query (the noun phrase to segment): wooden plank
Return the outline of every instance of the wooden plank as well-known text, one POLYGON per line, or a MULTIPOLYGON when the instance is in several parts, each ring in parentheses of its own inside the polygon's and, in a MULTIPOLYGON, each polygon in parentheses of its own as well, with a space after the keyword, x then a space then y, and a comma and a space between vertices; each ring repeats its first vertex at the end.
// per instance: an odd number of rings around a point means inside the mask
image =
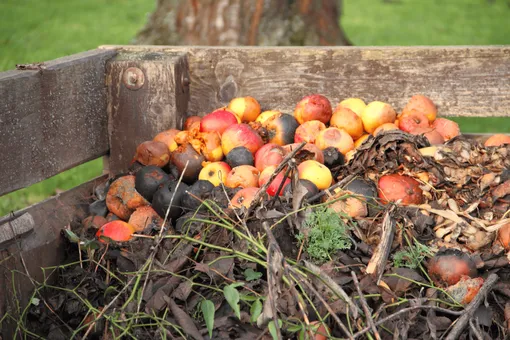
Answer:
POLYGON ((200 47, 178 48, 167 46, 103 46, 100 48, 137 52, 145 51, 166 52, 187 51, 190 75, 190 97, 189 114, 203 114, 226 104, 232 97, 249 95, 258 99, 264 109, 278 109, 291 114, 297 102, 307 94, 320 93, 329 98, 333 105, 348 97, 359 97, 367 102, 377 100, 390 102, 399 112, 411 96, 418 93, 429 96, 438 106, 440 116, 468 116, 473 117, 510 116, 510 46, 481 46, 359 47, 200 47))
MULTIPOLYGON (((64 241, 60 231, 72 221, 79 221, 88 215, 88 206, 91 202, 93 193, 96 186, 106 181, 107 176, 102 176, 20 211, 11 216, 0 217, 0 229, 9 229, 24 230, 34 228, 27 233, 18 236, 9 243, 0 245, 0 319, 7 313, 16 316, 16 299, 18 297, 21 308, 25 306, 33 291, 33 285, 25 274, 25 269, 22 263, 22 257, 26 265, 28 272, 33 279, 41 283, 44 279, 41 268, 62 264, 65 259, 64 241), (23 220, 26 225, 20 225, 23 220)), ((1 325, 4 338, 10 340, 14 325, 8 321, 1 325)))
POLYGON ((110 146, 109 171, 113 175, 127 171, 139 144, 144 141, 153 139, 156 134, 167 129, 180 127, 187 108, 189 95, 188 88, 184 79, 188 77, 186 56, 182 53, 150 52, 120 53, 117 57, 109 62, 107 66, 109 93, 109 124, 110 146), (125 85, 131 76, 132 85, 125 85))
POLYGON ((259 100, 263 109, 278 109, 291 114, 297 102, 305 95, 319 93, 328 97, 334 106, 343 99, 350 97, 358 97, 368 102, 375 100, 387 101, 400 112, 411 96, 415 94, 426 94, 437 104, 440 116, 510 116, 510 47, 403 47, 397 48, 294 48, 226 49, 222 48, 200 49, 190 49, 188 60, 190 67, 190 114, 200 114, 227 104, 230 99, 236 96, 252 96, 259 100))
POLYGON ((107 153, 108 149, 107 117, 106 110, 105 64, 107 60, 117 53, 112 50, 93 50, 43 63, 37 70, 17 70, 0 73, 0 162, 1 166, 0 177, 0 195, 31 185, 89 160, 97 158, 107 153))

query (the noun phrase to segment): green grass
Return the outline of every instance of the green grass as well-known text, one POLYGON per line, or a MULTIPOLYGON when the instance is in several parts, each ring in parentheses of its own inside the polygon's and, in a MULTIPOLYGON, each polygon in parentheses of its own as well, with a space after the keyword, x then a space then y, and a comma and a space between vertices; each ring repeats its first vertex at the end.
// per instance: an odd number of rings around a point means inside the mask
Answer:
MULTIPOLYGON (((18 63, 45 61, 91 49, 103 44, 129 44, 136 33, 144 24, 148 13, 155 8, 157 0, 1 0, 0 5, 0 71, 11 69, 18 63)), ((508 0, 395 0, 388 2, 381 0, 344 0, 343 26, 349 38, 356 45, 481 45, 510 44, 510 27, 507 23, 510 16, 508 0)), ((96 160, 22 190, 0 197, 0 216, 41 200, 55 193, 55 189, 68 189, 100 174, 102 167, 101 160, 96 160)), ((491 119, 473 119, 456 118, 464 132, 510 132, 510 125, 507 118, 491 119)))

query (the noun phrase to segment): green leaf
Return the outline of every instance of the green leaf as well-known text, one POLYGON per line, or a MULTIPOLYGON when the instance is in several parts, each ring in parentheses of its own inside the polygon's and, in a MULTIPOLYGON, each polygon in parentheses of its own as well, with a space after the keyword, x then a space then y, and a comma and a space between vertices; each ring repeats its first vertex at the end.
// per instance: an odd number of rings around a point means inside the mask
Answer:
POLYGON ((240 293, 240 300, 242 301, 251 302, 255 301, 259 299, 259 297, 252 295, 244 294, 240 293))
POLYGON ((262 311, 262 303, 260 299, 258 299, 251 305, 250 312, 251 315, 250 320, 253 324, 254 323, 256 322, 262 311))
POLYGON ((212 338, 212 335, 214 323, 215 307, 213 302, 209 300, 204 300, 201 304, 201 308, 204 319, 209 333, 209 337, 212 338))
POLYGON ((105 297, 109 294, 115 292, 117 292, 117 289, 112 285, 111 285, 107 287, 104 293, 104 297, 105 297))
POLYGON ((239 296, 239 292, 235 289, 234 285, 229 285, 224 287, 224 294, 225 298, 235 313, 238 318, 241 319, 240 316, 239 296))
POLYGON ((264 275, 260 272, 257 272, 250 268, 249 268, 244 271, 244 273, 246 281, 253 281, 258 279, 264 275))
POLYGON ((83 246, 86 249, 92 250, 99 249, 100 247, 100 245, 98 241, 96 240, 86 240, 83 246))
MULTIPOLYGON (((273 338, 273 340, 278 340, 277 331, 273 320, 271 320, 268 325, 268 328, 270 333, 273 338)), ((279 327, 281 330, 282 324, 282 322, 279 318, 278 320, 279 327)))
POLYGON ((35 297, 34 296, 31 300, 31 304, 34 304, 32 305, 38 306, 40 302, 40 299, 35 297))
POLYGON ((79 243, 80 241, 79 237, 72 231, 68 229, 64 229, 66 235, 70 242, 75 243, 79 243))

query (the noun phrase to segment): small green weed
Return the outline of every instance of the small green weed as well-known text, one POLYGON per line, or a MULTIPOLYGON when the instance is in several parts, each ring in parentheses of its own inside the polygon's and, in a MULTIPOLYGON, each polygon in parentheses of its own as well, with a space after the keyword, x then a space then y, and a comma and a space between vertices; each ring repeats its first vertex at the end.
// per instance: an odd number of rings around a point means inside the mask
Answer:
MULTIPOLYGON (((308 230, 308 236, 305 241, 305 249, 310 257, 317 262, 322 263, 330 259, 332 254, 338 250, 347 249, 351 247, 351 241, 349 238, 349 227, 334 210, 326 207, 321 207, 314 210, 305 220, 305 226, 308 230)), ((299 241, 303 241, 306 237, 301 232, 297 237, 299 241)))
POLYGON ((424 259, 429 256, 432 256, 433 254, 427 246, 422 244, 414 239, 414 245, 410 245, 404 250, 397 251, 394 255, 394 267, 405 267, 413 269, 419 268, 424 259))

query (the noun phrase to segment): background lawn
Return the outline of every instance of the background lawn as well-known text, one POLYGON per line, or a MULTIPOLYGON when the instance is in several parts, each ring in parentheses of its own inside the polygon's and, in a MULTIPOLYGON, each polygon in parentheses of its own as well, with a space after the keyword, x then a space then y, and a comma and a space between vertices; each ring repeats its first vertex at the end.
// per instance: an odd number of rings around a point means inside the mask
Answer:
MULTIPOLYGON (((131 39, 144 24, 149 13, 155 8, 156 0, 0 0, 0 71, 11 69, 18 63, 45 61, 94 48, 102 44, 129 44, 131 39)), ((481 45, 510 44, 510 0, 344 0, 344 12, 342 23, 348 37, 356 45, 481 45)), ((53 194, 58 190, 66 190, 99 175, 102 169, 102 161, 98 159, 22 190, 0 197, 0 216, 41 200, 53 194)), ((457 119, 463 132, 510 132, 509 118, 485 119, 457 119)))

